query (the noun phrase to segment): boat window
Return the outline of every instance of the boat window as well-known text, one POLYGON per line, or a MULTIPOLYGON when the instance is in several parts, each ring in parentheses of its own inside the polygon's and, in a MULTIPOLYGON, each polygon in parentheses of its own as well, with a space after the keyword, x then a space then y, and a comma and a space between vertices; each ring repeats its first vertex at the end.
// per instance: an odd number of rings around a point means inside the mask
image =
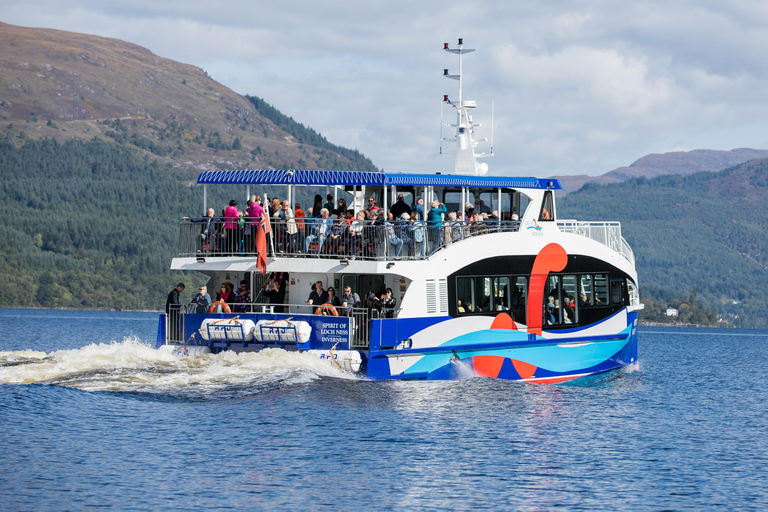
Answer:
POLYGON ((539 221, 551 221, 555 220, 554 202, 552 190, 547 190, 544 194, 544 198, 542 202, 542 207, 539 216, 539 221))
POLYGON ((461 205, 461 195, 462 195, 460 191, 446 191, 443 196, 443 202, 446 207, 448 211, 463 211, 463 207, 461 205))
POLYGON ((599 306, 608 305, 608 278, 607 274, 594 274, 594 285, 593 306, 599 306))
POLYGON ((494 277, 493 296, 493 311, 507 311, 511 309, 510 284, 510 279, 507 277, 494 277))
POLYGON ((475 312, 470 306, 475 304, 474 281, 474 277, 459 277, 457 280, 457 289, 456 293, 458 314, 467 314, 475 312))
POLYGON ((564 275, 562 278, 562 291, 563 317, 564 323, 578 323, 578 304, 577 299, 578 295, 577 286, 577 276, 573 275, 564 275))
POLYGON ((625 281, 623 280, 613 280, 610 287, 611 293, 611 304, 623 304, 625 295, 624 291, 625 281))
POLYGON ((627 278, 626 281, 630 306, 639 306, 640 300, 639 294, 636 286, 631 279, 627 278))
POLYGON ((526 315, 526 305, 528 286, 528 277, 518 276, 517 277, 513 277, 514 285, 512 289, 511 306, 514 320, 524 324, 527 322, 526 315))
POLYGON ((479 194, 479 198, 475 202, 475 214, 483 213, 490 214, 491 211, 498 209, 498 194, 495 192, 484 192, 479 194))
POLYGON ((544 325, 557 325, 562 323, 561 301, 560 298, 561 293, 560 276, 556 275, 549 275, 546 282, 544 300, 544 325))
POLYGON ((476 285, 478 286, 477 293, 477 302, 474 304, 476 312, 487 312, 492 311, 491 297, 492 287, 492 278, 488 277, 481 278, 477 278, 476 285))

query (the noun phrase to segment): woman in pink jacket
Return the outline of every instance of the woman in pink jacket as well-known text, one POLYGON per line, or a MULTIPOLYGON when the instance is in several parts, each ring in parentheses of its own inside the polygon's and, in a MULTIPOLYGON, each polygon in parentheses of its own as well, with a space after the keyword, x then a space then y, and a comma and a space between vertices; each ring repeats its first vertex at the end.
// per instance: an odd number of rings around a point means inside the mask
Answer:
POLYGON ((255 237, 256 229, 261 219, 263 208, 261 204, 261 197, 258 195, 252 195, 247 212, 250 224, 250 236, 245 236, 245 252, 251 254, 255 254, 255 237))
POLYGON ((227 241, 226 243, 228 253, 233 253, 238 249, 239 245, 238 229, 239 213, 237 207, 237 203, 235 199, 229 201, 229 206, 224 210, 225 222, 224 228, 226 232, 227 241))

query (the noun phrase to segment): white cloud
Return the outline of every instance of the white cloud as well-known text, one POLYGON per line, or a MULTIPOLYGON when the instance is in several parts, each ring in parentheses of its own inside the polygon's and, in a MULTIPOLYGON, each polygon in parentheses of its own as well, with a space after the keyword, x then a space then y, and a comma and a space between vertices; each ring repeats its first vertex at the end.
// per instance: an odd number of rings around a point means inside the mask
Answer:
POLYGON ((465 97, 479 101, 475 119, 483 124, 481 136, 490 136, 490 104, 495 101, 495 158, 488 161, 492 171, 531 175, 584 173, 598 174, 629 163, 645 154, 677 147, 696 148, 766 147, 765 124, 768 66, 761 50, 768 45, 768 3, 756 0, 685 0, 677 2, 642 0, 623 5, 599 0, 503 3, 482 0, 473 4, 434 1, 371 3, 348 0, 329 2, 172 1, 32 0, 23 3, 0 0, 4 22, 28 26, 41 26, 114 37, 142 45, 160 56, 196 65, 236 91, 258 96, 341 145, 357 148, 386 170, 433 171, 450 167, 450 157, 439 157, 439 100, 443 94, 456 95, 455 83, 441 79, 442 68, 457 69, 454 57, 441 51, 442 43, 461 37, 478 51, 465 59, 465 97))

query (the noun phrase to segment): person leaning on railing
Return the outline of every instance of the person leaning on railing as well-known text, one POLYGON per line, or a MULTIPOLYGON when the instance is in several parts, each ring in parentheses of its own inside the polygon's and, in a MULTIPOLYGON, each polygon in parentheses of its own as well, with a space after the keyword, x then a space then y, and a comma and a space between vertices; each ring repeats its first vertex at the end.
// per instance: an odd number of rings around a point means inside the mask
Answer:
POLYGON ((213 208, 208 208, 206 216, 199 218, 182 217, 183 220, 188 220, 192 223, 201 224, 201 231, 198 238, 199 242, 197 249, 198 252, 207 252, 211 249, 210 244, 214 245, 213 250, 215 251, 216 238, 219 233, 220 228, 220 224, 219 220, 215 218, 215 212, 213 208))

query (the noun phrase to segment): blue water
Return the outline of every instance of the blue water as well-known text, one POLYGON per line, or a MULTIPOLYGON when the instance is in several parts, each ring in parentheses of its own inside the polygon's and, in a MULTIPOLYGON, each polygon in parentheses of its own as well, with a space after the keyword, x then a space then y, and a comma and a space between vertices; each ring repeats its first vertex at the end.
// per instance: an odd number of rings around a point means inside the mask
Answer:
POLYGON ((0 310, 0 442, 0 510, 77 510, 96 507, 124 510, 255 509, 405 510, 424 509, 466 510, 484 508, 501 510, 584 509, 638 510, 761 509, 768 508, 768 394, 764 371, 768 364, 768 332, 641 327, 639 337, 639 367, 558 385, 536 385, 477 378, 446 382, 370 382, 345 375, 311 357, 277 351, 180 361, 150 348, 156 336, 157 314, 78 311, 0 310))

